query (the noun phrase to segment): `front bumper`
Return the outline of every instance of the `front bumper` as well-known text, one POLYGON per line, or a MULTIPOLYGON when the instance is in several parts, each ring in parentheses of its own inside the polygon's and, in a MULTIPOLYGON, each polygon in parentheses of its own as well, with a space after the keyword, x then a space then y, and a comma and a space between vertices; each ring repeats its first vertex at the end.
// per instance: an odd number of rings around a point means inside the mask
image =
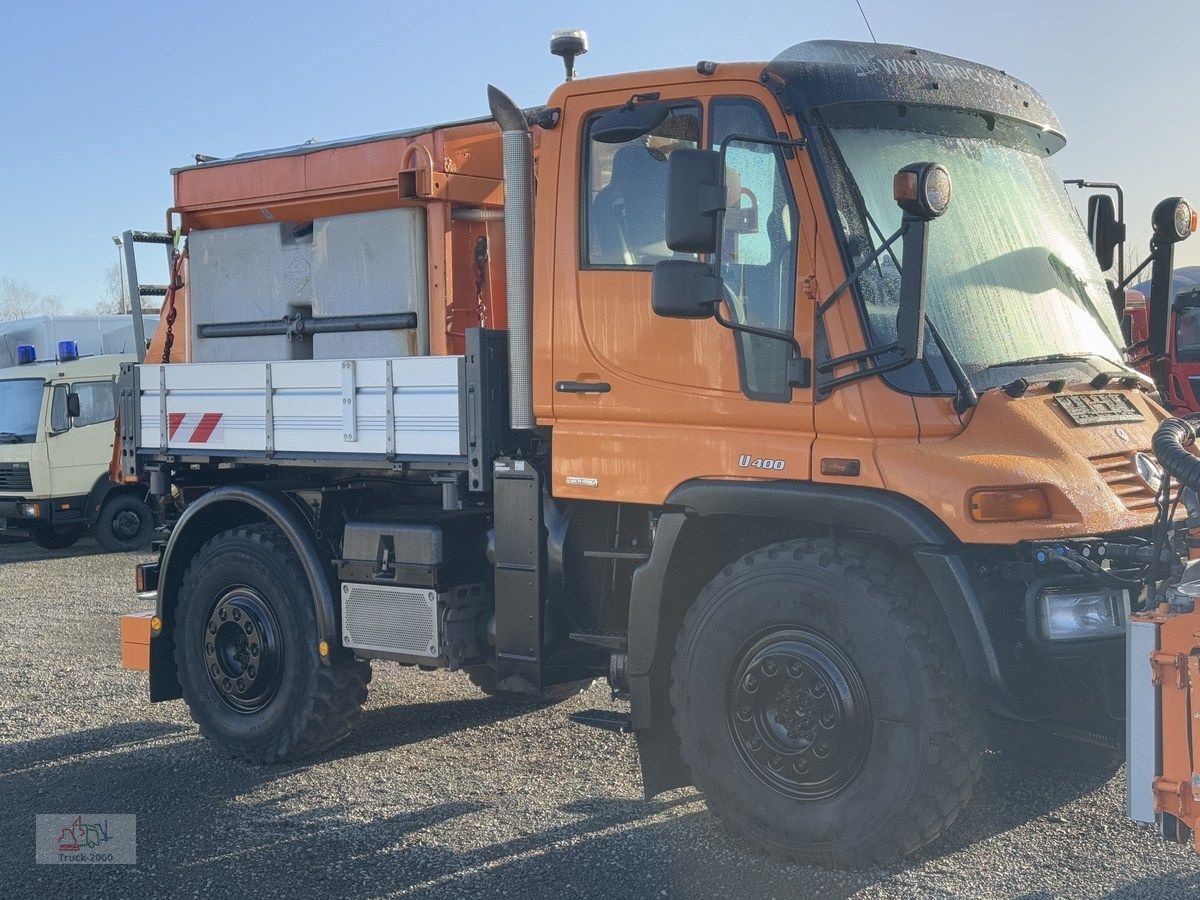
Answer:
POLYGON ((47 500, 28 500, 21 498, 0 500, 0 530, 9 531, 14 530, 20 531, 32 529, 49 523, 52 516, 51 503, 47 500))

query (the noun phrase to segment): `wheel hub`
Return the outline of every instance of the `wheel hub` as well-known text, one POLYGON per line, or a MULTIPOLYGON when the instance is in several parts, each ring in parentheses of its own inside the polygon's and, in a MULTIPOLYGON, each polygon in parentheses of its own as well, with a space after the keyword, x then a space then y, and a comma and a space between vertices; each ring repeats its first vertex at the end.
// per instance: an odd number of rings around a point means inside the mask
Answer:
POLYGON ((111 525, 112 533, 121 540, 130 540, 136 537, 141 529, 141 521, 139 516, 131 510, 121 510, 113 519, 111 525))
POLYGON ((753 774, 780 793, 799 799, 819 799, 838 792, 854 778, 866 756, 870 741, 870 718, 865 689, 851 661, 832 641, 807 629, 791 628, 773 631, 748 645, 735 662, 730 683, 729 728, 737 751, 753 774))
POLYGON ((215 602, 209 616, 203 637, 205 662, 211 683, 223 701, 240 712, 249 713, 261 709, 272 699, 278 687, 282 668, 282 647, 279 636, 279 629, 272 610, 259 593, 246 587, 238 587, 227 592, 215 602))

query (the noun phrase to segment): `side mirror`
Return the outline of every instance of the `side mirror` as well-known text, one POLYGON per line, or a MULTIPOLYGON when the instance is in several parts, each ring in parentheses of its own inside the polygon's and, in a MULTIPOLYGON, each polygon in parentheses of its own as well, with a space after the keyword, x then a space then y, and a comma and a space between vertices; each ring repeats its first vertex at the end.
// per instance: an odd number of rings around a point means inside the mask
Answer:
POLYGON ((1112 268, 1115 262, 1115 251, 1126 239, 1126 228, 1124 223, 1118 220, 1113 198, 1106 194, 1095 194, 1088 198, 1087 230, 1090 242, 1102 271, 1106 271, 1112 268))
POLYGON ((1148 351, 1156 357, 1166 353, 1170 323, 1170 309, 1173 297, 1173 277, 1175 245, 1190 236, 1197 228, 1197 212, 1185 198, 1173 197, 1161 201, 1152 212, 1152 235, 1150 247, 1152 264, 1149 304, 1148 351))
POLYGON ((915 163, 898 170, 893 183, 894 199, 903 211, 903 262, 897 318, 897 348, 903 357, 912 361, 924 356, 926 262, 927 258, 927 229, 930 222, 945 213, 949 206, 952 194, 952 183, 948 171, 938 163, 915 163))
POLYGON ((716 306, 723 298, 723 283, 711 264, 689 260, 661 260, 654 265, 652 287, 652 308, 655 314, 669 318, 701 319, 714 317, 716 306))
POLYGON ((81 412, 80 399, 78 394, 74 392, 69 392, 66 398, 66 409, 68 418, 73 419, 79 417, 81 412))
POLYGON ((714 253, 718 245, 719 214, 727 206, 727 189, 722 176, 720 154, 715 151, 680 148, 671 153, 668 160, 665 238, 668 247, 674 251, 690 253, 714 253))

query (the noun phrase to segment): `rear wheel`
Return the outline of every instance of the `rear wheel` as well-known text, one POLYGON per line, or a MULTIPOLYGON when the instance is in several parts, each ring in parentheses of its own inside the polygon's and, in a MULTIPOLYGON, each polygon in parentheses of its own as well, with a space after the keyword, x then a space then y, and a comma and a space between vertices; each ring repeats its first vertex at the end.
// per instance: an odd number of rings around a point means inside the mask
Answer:
POLYGON ((32 529, 28 535, 34 544, 45 549, 64 549, 72 546, 83 536, 78 532, 56 530, 48 526, 32 529))
POLYGON ((685 619, 673 660, 671 697, 683 756, 710 808, 735 832, 763 851, 789 860, 841 867, 876 865, 894 860, 933 840, 965 808, 979 774, 982 730, 948 626, 916 570, 887 551, 861 544, 828 540, 803 540, 774 545, 747 555, 720 573, 704 588, 685 619))
POLYGON ((130 494, 112 494, 103 504, 94 527, 95 538, 102 548, 111 552, 128 552, 145 548, 149 544, 154 528, 154 518, 152 510, 143 500, 130 494))
POLYGON ((268 763, 305 756, 323 750, 349 734, 365 700, 371 673, 369 664, 340 654, 327 665, 320 660, 312 595, 297 555, 283 534, 274 525, 262 524, 234 528, 210 539, 190 562, 180 590, 175 629, 175 658, 185 701, 202 734, 224 753, 253 762, 268 763))

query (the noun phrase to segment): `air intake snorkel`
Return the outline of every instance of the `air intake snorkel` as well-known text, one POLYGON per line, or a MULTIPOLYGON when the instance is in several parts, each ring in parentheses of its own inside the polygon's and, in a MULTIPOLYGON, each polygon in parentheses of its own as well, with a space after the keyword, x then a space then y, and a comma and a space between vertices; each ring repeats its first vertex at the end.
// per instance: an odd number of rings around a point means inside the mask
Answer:
POLYGON ((505 192, 504 215, 505 259, 507 294, 510 424, 513 429, 528 430, 536 426, 532 403, 532 274, 533 252, 533 207, 534 185, 532 139, 524 113, 508 96, 493 86, 488 85, 488 100, 492 115, 502 130, 503 174, 505 192))

